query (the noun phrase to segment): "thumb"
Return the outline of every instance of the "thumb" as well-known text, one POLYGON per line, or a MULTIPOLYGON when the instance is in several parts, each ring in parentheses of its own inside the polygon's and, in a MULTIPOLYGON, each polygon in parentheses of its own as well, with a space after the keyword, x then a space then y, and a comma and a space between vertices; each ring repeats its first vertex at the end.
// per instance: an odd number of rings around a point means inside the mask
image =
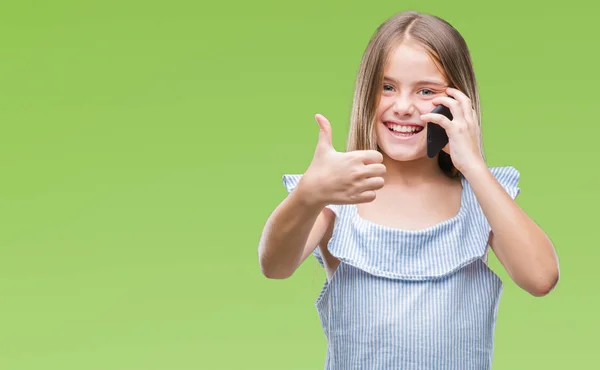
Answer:
POLYGON ((316 114, 315 117, 318 123, 320 128, 318 144, 319 147, 328 148, 333 148, 332 139, 332 131, 330 122, 321 114, 316 114))

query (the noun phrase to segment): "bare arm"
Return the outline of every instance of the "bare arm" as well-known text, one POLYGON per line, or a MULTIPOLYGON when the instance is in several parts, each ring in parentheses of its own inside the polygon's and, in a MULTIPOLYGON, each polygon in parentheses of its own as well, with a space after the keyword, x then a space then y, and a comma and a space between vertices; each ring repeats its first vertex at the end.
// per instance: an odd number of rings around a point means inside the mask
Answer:
POLYGON ((276 208, 268 219, 261 235, 258 251, 261 270, 265 277, 277 279, 289 278, 319 244, 326 244, 335 214, 326 205, 331 204, 353 204, 372 201, 375 197, 375 190, 383 187, 383 175, 385 171, 382 154, 375 150, 363 150, 350 153, 338 153, 332 145, 330 122, 319 113, 315 117, 320 126, 319 139, 312 162, 296 186, 276 208))
POLYGON ((490 172, 482 156, 481 147, 481 134, 478 115, 470 98, 457 89, 449 88, 445 91, 450 97, 443 96, 432 99, 432 104, 443 104, 450 108, 453 116, 452 120, 440 114, 431 113, 422 115, 421 119, 425 122, 434 122, 440 124, 446 131, 449 138, 448 151, 454 165, 468 180, 491 228, 489 243, 492 249, 514 282, 523 289, 535 296, 543 296, 550 292, 558 282, 559 276, 558 259, 552 242, 541 228, 523 211, 490 172))
POLYGON ((302 190, 299 186, 287 196, 275 209, 267 221, 261 236, 258 251, 260 267, 264 277, 275 279, 284 279, 290 277, 314 250, 319 245, 335 216, 332 211, 320 204, 309 202, 310 196, 305 196, 302 190))
POLYGON ((496 256, 516 284, 534 296, 543 296, 550 292, 557 283, 559 276, 558 260, 552 242, 544 232, 516 203, 497 181, 486 167, 481 166, 471 172, 469 180, 485 215, 489 222, 492 229, 489 243, 496 256))

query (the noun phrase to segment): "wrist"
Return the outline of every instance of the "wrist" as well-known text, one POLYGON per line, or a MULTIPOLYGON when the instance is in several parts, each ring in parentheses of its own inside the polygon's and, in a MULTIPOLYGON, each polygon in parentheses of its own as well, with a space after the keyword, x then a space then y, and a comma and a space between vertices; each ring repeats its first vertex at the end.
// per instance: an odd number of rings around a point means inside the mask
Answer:
POLYGON ((475 163, 468 167, 463 171, 461 172, 468 182, 474 184, 478 182, 478 180, 486 179, 491 176, 493 176, 485 162, 481 161, 481 163, 475 163))
POLYGON ((318 187, 314 185, 309 179, 303 176, 300 180, 294 192, 297 200, 300 206, 307 209, 321 210, 329 204, 322 199, 318 198, 318 187))
POLYGON ((481 157, 476 160, 470 161, 470 165, 464 166, 459 170, 468 181, 470 178, 479 177, 488 173, 489 173, 489 169, 487 165, 481 157))

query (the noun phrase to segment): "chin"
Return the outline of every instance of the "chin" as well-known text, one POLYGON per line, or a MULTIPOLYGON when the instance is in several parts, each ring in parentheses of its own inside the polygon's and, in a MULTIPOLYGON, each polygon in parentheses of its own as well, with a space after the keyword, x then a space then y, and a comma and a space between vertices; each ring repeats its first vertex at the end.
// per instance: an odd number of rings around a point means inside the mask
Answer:
POLYGON ((379 148, 386 156, 395 161, 402 162, 408 162, 412 161, 421 160, 427 158, 425 150, 403 150, 409 148, 398 148, 396 147, 390 148, 385 145, 380 145, 379 148))

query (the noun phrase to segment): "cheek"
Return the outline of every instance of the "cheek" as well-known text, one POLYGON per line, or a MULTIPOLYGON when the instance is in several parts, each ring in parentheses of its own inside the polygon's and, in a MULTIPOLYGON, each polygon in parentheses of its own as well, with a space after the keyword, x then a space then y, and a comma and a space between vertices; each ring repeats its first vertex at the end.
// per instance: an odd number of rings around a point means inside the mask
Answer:
POLYGON ((377 110, 378 115, 380 115, 382 114, 391 108, 393 104, 393 100, 382 97, 378 105, 377 110))
POLYGON ((417 110, 418 108, 420 114, 422 114, 429 113, 435 109, 436 105, 432 103, 430 102, 432 101, 423 101, 425 102, 422 102, 417 106, 417 110))

